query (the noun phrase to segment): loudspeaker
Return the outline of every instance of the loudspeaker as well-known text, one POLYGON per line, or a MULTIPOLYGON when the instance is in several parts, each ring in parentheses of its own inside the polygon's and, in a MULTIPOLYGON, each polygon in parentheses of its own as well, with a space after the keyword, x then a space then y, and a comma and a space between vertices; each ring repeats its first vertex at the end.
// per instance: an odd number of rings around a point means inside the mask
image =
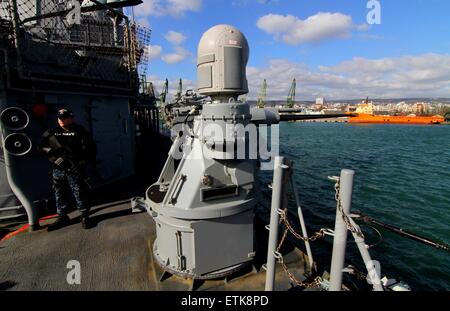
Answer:
POLYGON ((4 141, 4 149, 10 154, 16 156, 23 156, 30 152, 30 151, 32 147, 32 143, 28 136, 26 134, 20 133, 14 133, 7 136, 4 141))
POLYGON ((9 107, 2 111, 0 115, 0 121, 4 127, 5 128, 12 131, 16 131, 25 129, 28 125, 30 120, 28 114, 23 110, 19 108, 15 107, 9 107))

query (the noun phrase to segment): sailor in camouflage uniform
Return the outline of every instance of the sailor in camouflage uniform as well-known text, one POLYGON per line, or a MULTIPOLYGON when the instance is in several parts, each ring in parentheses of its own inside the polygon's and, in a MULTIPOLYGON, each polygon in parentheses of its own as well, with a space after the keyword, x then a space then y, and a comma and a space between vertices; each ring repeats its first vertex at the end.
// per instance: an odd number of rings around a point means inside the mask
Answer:
POLYGON ((75 199, 77 208, 81 212, 82 226, 86 229, 90 226, 89 216, 88 187, 85 178, 85 172, 87 164, 91 161, 95 160, 96 148, 94 143, 88 131, 74 122, 74 114, 68 109, 59 109, 57 114, 59 127, 45 132, 40 146, 41 150, 46 153, 52 165, 53 169, 52 176, 58 217, 54 223, 47 228, 53 230, 63 227, 69 223, 69 219, 67 215, 67 186, 71 189, 75 199))

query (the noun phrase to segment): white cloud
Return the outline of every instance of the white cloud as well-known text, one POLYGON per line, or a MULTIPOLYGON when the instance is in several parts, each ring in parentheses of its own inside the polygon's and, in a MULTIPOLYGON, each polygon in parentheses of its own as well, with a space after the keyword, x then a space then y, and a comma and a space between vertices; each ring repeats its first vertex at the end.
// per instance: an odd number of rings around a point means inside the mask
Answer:
POLYGON ((170 31, 164 36, 166 40, 174 46, 174 52, 172 53, 162 55, 161 59, 166 63, 169 64, 175 64, 180 62, 193 55, 192 54, 192 53, 184 48, 180 46, 186 39, 186 36, 185 36, 181 33, 174 31, 170 31))
POLYGON ((170 15, 179 16, 185 14, 183 13, 189 11, 193 11, 197 12, 201 10, 202 5, 202 0, 168 0, 168 4, 167 9, 170 15))
POLYGON ((335 66, 328 67, 324 66, 320 67, 321 71, 325 71, 355 76, 359 78, 368 77, 375 79, 382 79, 407 83, 417 82, 430 83, 438 83, 442 82, 447 83, 450 81, 450 55, 429 53, 417 56, 406 56, 394 58, 388 58, 373 60, 356 57, 349 61, 345 61, 335 66))
POLYGON ((148 53, 149 60, 151 60, 156 59, 160 57, 162 53, 162 47, 158 45, 149 45, 148 48, 148 53))
POLYGON ((192 11, 197 12, 201 10, 202 4, 202 0, 144 0, 142 4, 141 4, 135 8, 135 15, 141 17, 170 15, 176 17, 183 16, 187 12, 192 11))
POLYGON ((137 24, 144 27, 151 28, 151 26, 149 20, 143 17, 136 19, 137 24))
MULTIPOLYGON (((313 100, 317 97, 323 96, 330 100, 345 99, 362 99, 368 96, 372 98, 432 97, 450 97, 450 54, 434 54, 430 53, 416 56, 407 56, 377 59, 355 58, 337 64, 333 66, 320 66, 316 68, 310 68, 306 64, 293 62, 285 59, 271 59, 265 67, 247 67, 247 76, 249 87, 248 99, 253 100, 257 98, 263 79, 268 81, 267 100, 286 100, 293 77, 297 79, 297 100, 313 100)), ((192 54, 180 48, 174 53, 162 56, 167 63, 177 63, 192 54)), ((160 91, 165 81, 154 76, 148 79, 154 82, 156 88, 160 91)), ((184 89, 196 89, 196 82, 189 80, 183 80, 184 89)), ((171 94, 175 93, 179 81, 175 78, 170 80, 171 94)))
POLYGON ((182 61, 188 57, 192 55, 189 51, 181 47, 175 47, 175 49, 174 53, 166 54, 162 56, 162 60, 168 64, 174 64, 178 63, 182 61))
POLYGON ((257 26, 262 30, 269 34, 273 35, 276 40, 281 40, 287 44, 294 45, 305 43, 317 43, 326 39, 339 38, 347 38, 351 36, 351 32, 355 29, 360 31, 367 30, 369 26, 361 25, 355 25, 352 20, 351 16, 338 13, 321 13, 311 16, 304 20, 292 15, 269 14, 261 17, 257 22, 257 26))
POLYGON ((450 54, 425 54, 417 56, 406 56, 394 58, 375 59, 355 58, 330 67, 320 66, 317 70, 313 70, 304 64, 291 62, 287 60, 271 60, 266 68, 247 67, 247 75, 250 90, 249 99, 256 99, 263 79, 267 79, 268 87, 267 99, 279 100, 286 98, 293 78, 297 78, 297 98, 305 100, 311 100, 320 95, 330 99, 337 99, 364 98, 368 96, 375 98, 415 97, 450 97, 450 54))
POLYGON ((167 41, 174 45, 179 45, 185 41, 186 40, 186 36, 185 36, 181 33, 174 31, 170 31, 164 36, 167 41))
POLYGON ((163 15, 162 7, 160 1, 161 0, 144 0, 143 3, 134 8, 134 12, 136 16, 144 16, 142 17, 151 16, 158 16, 163 15))

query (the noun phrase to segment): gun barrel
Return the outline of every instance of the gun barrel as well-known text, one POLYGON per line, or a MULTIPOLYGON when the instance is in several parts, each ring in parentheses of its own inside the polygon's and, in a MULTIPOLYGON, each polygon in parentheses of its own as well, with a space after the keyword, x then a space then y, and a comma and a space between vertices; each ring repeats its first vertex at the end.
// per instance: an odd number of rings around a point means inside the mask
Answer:
POLYGON ((316 115, 300 114, 280 114, 280 122, 283 121, 290 121, 309 120, 322 119, 337 118, 352 117, 355 115, 351 114, 320 114, 316 115))
POLYGON ((290 108, 283 108, 278 110, 279 113, 300 113, 304 111, 304 109, 290 108))

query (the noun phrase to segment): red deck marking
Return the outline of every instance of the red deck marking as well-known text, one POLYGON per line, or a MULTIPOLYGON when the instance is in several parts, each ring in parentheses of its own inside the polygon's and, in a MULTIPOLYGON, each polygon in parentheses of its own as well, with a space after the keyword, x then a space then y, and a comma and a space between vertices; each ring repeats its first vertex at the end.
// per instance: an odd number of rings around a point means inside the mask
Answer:
MULTIPOLYGON (((22 226, 22 227, 15 231, 11 232, 2 238, 0 241, 1 242, 19 234, 29 229, 29 224, 26 224, 22 226)), ((51 215, 40 218, 39 221, 51 219, 57 217, 57 214, 53 215, 51 215)))

